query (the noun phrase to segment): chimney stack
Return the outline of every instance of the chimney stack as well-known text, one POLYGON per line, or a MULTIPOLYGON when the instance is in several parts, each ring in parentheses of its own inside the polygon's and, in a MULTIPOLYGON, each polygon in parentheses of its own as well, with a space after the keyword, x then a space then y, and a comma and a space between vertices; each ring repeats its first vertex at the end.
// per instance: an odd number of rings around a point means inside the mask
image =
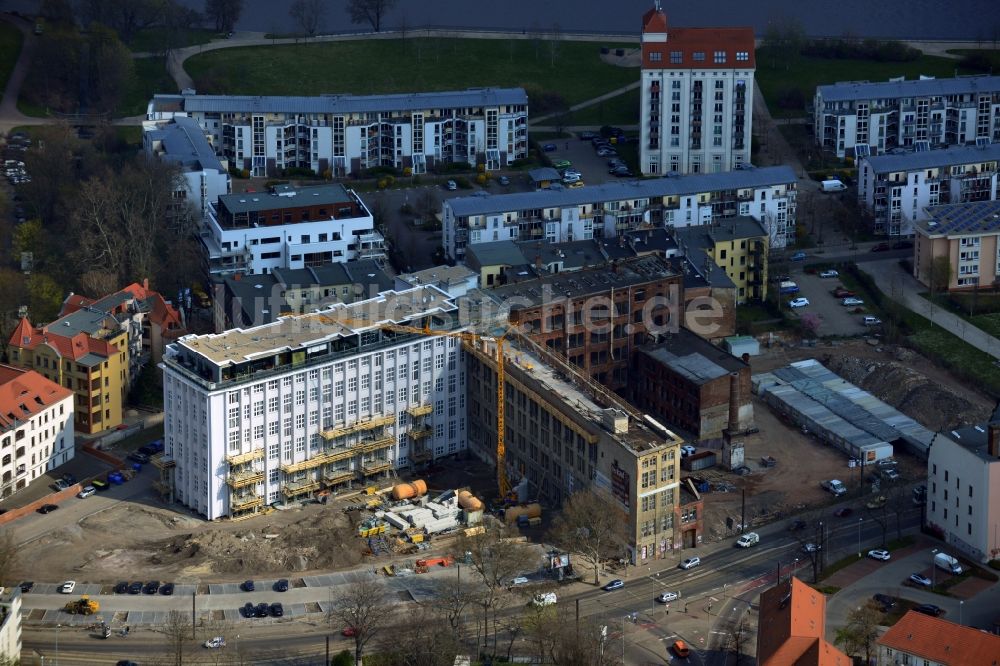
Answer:
POLYGON ((738 431, 739 420, 740 388, 740 374, 735 372, 730 374, 729 418, 727 430, 730 434, 735 435, 738 431))
POLYGON ((1000 458, 1000 423, 990 423, 987 427, 987 451, 989 455, 995 458, 1000 458))

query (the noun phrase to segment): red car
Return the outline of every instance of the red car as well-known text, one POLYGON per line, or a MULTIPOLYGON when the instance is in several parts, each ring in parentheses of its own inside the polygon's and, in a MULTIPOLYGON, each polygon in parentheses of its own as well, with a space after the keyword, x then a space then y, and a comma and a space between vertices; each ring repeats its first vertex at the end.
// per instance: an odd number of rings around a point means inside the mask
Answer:
POLYGON ((354 627, 347 626, 342 631, 342 636, 351 637, 355 636, 356 632, 354 627))
POLYGON ((891 249, 889 243, 882 242, 876 245, 871 248, 871 252, 877 252, 888 251, 891 249))
POLYGON ((831 292, 837 298, 843 298, 852 297, 856 296, 855 292, 846 289, 842 287, 838 287, 831 292))

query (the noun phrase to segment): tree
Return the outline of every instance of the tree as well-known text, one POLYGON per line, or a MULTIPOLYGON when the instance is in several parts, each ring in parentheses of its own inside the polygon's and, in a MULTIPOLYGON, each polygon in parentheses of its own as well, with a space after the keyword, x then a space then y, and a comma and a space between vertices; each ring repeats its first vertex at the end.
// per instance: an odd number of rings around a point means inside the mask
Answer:
POLYGON ((725 649, 735 657, 734 662, 736 666, 740 665, 751 638, 751 629, 747 620, 747 614, 743 613, 738 620, 731 622, 728 628, 725 649))
POLYGON ((73 7, 70 0, 43 0, 40 8, 39 13, 50 25, 55 24, 73 24, 75 19, 73 7))
POLYGON ((796 19, 784 18, 774 21, 769 21, 763 36, 761 46, 770 58, 772 68, 776 68, 782 63, 787 71, 792 63, 797 60, 805 40, 805 33, 803 27, 796 19))
POLYGON ((176 610, 171 610, 168 615, 162 630, 165 636, 175 666, 181 666, 184 662, 184 653, 191 626, 187 617, 184 613, 176 610))
POLYGON ((216 32, 223 33, 227 33, 232 32, 240 17, 243 9, 243 0, 206 0, 204 11, 205 16, 214 23, 216 32))
POLYGON ((864 655, 864 663, 871 663, 871 658, 875 643, 879 636, 879 627, 882 617, 882 612, 874 601, 869 600, 865 605, 854 609, 848 613, 846 625, 837 631, 835 639, 836 643, 842 646, 848 655, 857 656, 864 655))
POLYGON ((381 27, 383 17, 394 8, 396 4, 396 0, 348 0, 346 7, 350 17, 351 22, 357 24, 369 24, 375 32, 379 32, 381 27))
POLYGON ((118 107, 134 75, 134 63, 131 52, 118 38, 114 31, 102 26, 92 26, 89 36, 89 56, 87 60, 89 67, 87 76, 89 80, 90 102, 94 109, 110 113, 118 107))
POLYGON ((807 312, 800 315, 800 324, 802 331, 804 337, 811 338, 816 338, 818 335, 818 331, 822 321, 818 314, 811 312, 807 312))
POLYGON ((290 15, 304 34, 311 37, 315 35, 319 30, 326 11, 326 5, 324 0, 294 0, 289 11, 290 15))
POLYGON ((331 617, 339 622, 345 627, 353 628, 353 639, 355 647, 355 663, 360 665, 365 647, 383 630, 387 627, 392 616, 393 607, 386 597, 387 591, 381 582, 373 578, 364 578, 345 587, 344 592, 335 600, 331 612, 331 617))
POLYGON ((430 606, 422 606, 408 615, 407 620, 392 634, 392 641, 383 648, 382 653, 391 651, 392 657, 390 663, 402 666, 453 666, 456 657, 461 651, 459 637, 453 634, 434 604, 430 606))
POLYGON ((554 542, 567 551, 576 554, 594 569, 594 585, 599 584, 600 561, 621 555, 623 544, 627 543, 627 517, 622 509, 605 495, 591 489, 574 492, 563 506, 563 511, 554 524, 550 536, 554 542))
POLYGON ((928 286, 931 293, 940 293, 948 290, 952 276, 952 268, 949 256, 937 256, 932 259, 929 266, 928 286))

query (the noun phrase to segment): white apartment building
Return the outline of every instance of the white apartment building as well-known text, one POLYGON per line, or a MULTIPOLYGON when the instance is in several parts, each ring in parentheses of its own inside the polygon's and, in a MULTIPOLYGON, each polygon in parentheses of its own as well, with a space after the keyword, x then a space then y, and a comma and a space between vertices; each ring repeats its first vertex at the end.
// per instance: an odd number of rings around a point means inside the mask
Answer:
POLYGON ((177 191, 174 199, 190 202, 203 218, 206 214, 210 204, 231 191, 231 182, 227 167, 219 160, 201 128, 193 119, 177 116, 168 121, 147 121, 143 123, 143 143, 146 154, 180 165, 185 187, 177 191))
POLYGON ((288 168, 306 169, 339 177, 374 167, 411 168, 414 174, 424 173, 440 162, 484 163, 486 170, 496 170, 528 154, 528 97, 522 88, 479 88, 462 91, 361 96, 334 94, 309 97, 198 95, 189 90, 179 95, 155 95, 147 107, 147 120, 161 120, 183 115, 193 118, 211 138, 211 142, 230 163, 256 177, 273 176, 288 168))
POLYGON ((455 198, 444 201, 442 245, 447 256, 459 262, 463 262, 467 245, 507 240, 566 242, 596 238, 616 238, 636 229, 703 225, 738 216, 751 217, 762 223, 769 233, 769 247, 784 248, 790 239, 794 239, 797 186, 797 179, 791 167, 777 166, 589 186, 583 188, 455 198))
POLYGON ((402 468, 460 452, 466 447, 464 355, 458 338, 389 331, 374 322, 419 325, 428 318, 435 330, 457 330, 455 302, 437 287, 426 286, 400 291, 388 291, 371 300, 333 306, 310 314, 286 316, 270 324, 218 334, 185 336, 169 347, 161 367, 164 373, 165 445, 159 490, 210 520, 255 512, 265 505, 306 497, 321 489, 365 484, 402 468))
POLYGON ((5 498, 24 488, 32 481, 48 471, 72 459, 75 451, 74 424, 74 400, 72 390, 61 386, 34 371, 0 364, 0 457, 0 498, 5 498))
POLYGON ((19 663, 22 647, 22 625, 21 602, 21 591, 18 586, 8 588, 0 594, 0 662, 5 663, 19 663))
POLYGON ((643 17, 640 120, 640 168, 644 174, 718 172, 741 168, 750 161, 755 60, 755 40, 752 28, 670 28, 658 1, 643 17))
POLYGON ((357 194, 338 183, 297 188, 289 185, 276 185, 267 193, 245 193, 220 196, 209 208, 200 236, 206 252, 206 272, 211 276, 223 276, 241 273, 250 275, 267 273, 275 269, 298 269, 359 259, 384 259, 384 238, 375 230, 373 217, 357 194))
POLYGON ((956 553, 984 563, 992 559, 1000 558, 1000 409, 989 423, 938 434, 929 448, 927 490, 926 525, 943 530, 945 540, 956 553))
POLYGON ((858 194, 861 201, 874 216, 874 233, 892 236, 911 236, 915 233, 914 224, 927 218, 926 207, 952 203, 963 203, 1000 199, 1000 180, 997 175, 1000 162, 1000 142, 982 146, 964 146, 945 149, 859 157, 858 162, 858 194))
POLYGON ((885 82, 843 82, 817 87, 814 102, 815 137, 819 145, 841 157, 880 154, 897 147, 931 148, 1000 142, 1000 76, 984 75, 942 79, 892 80, 885 82))

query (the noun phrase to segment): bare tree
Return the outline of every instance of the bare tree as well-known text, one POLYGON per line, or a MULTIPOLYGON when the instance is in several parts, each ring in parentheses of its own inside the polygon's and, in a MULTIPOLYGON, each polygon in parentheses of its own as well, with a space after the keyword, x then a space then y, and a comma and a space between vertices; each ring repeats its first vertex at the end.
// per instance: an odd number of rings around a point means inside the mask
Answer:
POLYGON ((436 606, 423 606, 408 614, 406 620, 393 632, 391 642, 387 641, 381 648, 381 652, 392 654, 391 663, 401 666, 452 666, 461 650, 458 636, 452 633, 436 606))
POLYGON ((384 16, 396 6, 396 0, 348 0, 346 8, 349 14, 351 22, 357 24, 369 24, 375 32, 379 32, 384 16))
POLYGON ((206 0, 205 4, 204 13, 207 18, 214 22, 216 32, 223 33, 228 33, 232 31, 239 19, 243 9, 243 0, 206 0))
POLYGON ((360 665, 365 647, 387 627, 392 617, 393 607, 386 597, 387 592, 384 586, 379 580, 372 578, 366 578, 346 586, 342 594, 335 599, 330 616, 345 626, 353 629, 353 637, 355 648, 355 663, 360 665))
POLYGON ((180 611, 173 610, 168 613, 166 622, 162 629, 173 660, 174 666, 183 666, 185 649, 190 635, 191 627, 188 616, 180 611))
POLYGON ((627 517, 622 509, 606 495, 591 489, 586 489, 573 494, 564 505, 561 515, 556 519, 550 534, 553 541, 565 550, 576 554, 594 569, 594 585, 599 584, 599 573, 601 561, 620 554, 623 546, 627 541, 627 517))
MULTIPOLYGON (((467 608, 482 604, 483 590, 482 584, 477 581, 468 581, 462 582, 457 575, 456 578, 448 578, 437 583, 436 606, 456 637, 460 635, 467 608)), ((462 569, 458 568, 459 576, 462 569)))
POLYGON ((319 30, 326 11, 326 5, 324 0, 294 0, 289 10, 290 15, 304 34, 311 37, 315 35, 319 30))
POLYGON ((734 662, 735 666, 739 666, 743 660, 744 653, 748 648, 751 638, 751 629, 747 620, 746 613, 743 613, 738 620, 733 621, 729 626, 726 638, 726 651, 734 656, 734 662))
POLYGON ((882 612, 874 601, 869 600, 865 605, 849 611, 847 617, 847 624, 836 633, 835 642, 843 647, 845 652, 849 655, 856 656, 864 655, 864 663, 871 663, 871 658, 875 643, 879 636, 879 627, 882 617, 882 612))

